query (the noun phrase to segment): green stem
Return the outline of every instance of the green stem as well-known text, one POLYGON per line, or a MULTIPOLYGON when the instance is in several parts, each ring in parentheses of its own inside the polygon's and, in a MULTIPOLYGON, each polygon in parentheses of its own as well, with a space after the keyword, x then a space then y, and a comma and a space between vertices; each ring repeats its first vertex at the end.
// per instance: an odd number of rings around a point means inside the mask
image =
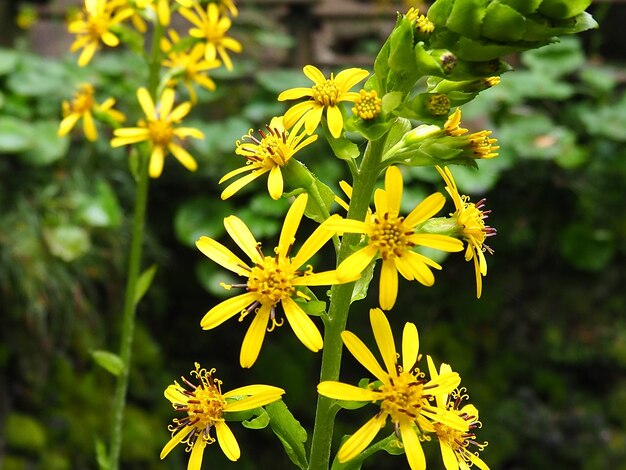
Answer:
MULTIPOLYGON (((355 282, 333 286, 331 290, 331 299, 325 328, 320 381, 338 380, 343 346, 340 334, 345 330, 350 305, 355 282)), ((368 143, 358 176, 354 181, 353 191, 347 218, 364 221, 380 169, 380 161, 384 139, 368 143)), ((319 395, 318 400, 312 441, 309 470, 327 470, 329 463, 335 416, 339 408, 334 406, 335 400, 319 395)), ((345 234, 337 258, 337 265, 351 253, 352 246, 359 242, 360 234, 345 234)))
MULTIPOLYGON (((137 284, 140 273, 142 250, 149 185, 149 167, 150 153, 148 147, 139 149, 139 166, 137 174, 135 202, 131 240, 124 305, 119 355, 123 364, 123 369, 117 379, 113 397, 111 434, 108 464, 110 470, 118 470, 122 443, 122 435, 124 415, 130 370, 136 311, 136 296, 137 284)), ((164 29, 157 21, 153 33, 151 55, 148 65, 149 69, 148 89, 154 101, 157 101, 156 97, 160 67, 160 39, 164 29)))
POLYGON ((131 244, 123 315, 121 336, 120 355, 124 367, 117 379, 113 400, 112 415, 113 421, 112 425, 109 458, 109 470, 117 470, 119 463, 119 458, 121 450, 123 421, 130 368, 136 308, 135 295, 140 268, 143 237, 144 233, 145 217, 149 186, 148 163, 149 159, 146 153, 142 152, 136 191, 131 244))

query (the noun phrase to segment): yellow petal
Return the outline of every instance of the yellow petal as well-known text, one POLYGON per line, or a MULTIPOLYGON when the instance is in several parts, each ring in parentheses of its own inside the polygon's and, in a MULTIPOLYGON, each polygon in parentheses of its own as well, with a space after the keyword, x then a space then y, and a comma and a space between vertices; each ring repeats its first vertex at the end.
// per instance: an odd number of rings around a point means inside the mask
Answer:
POLYGON ((485 462, 480 459, 480 457, 474 454, 469 454, 469 457, 472 463, 482 470, 489 470, 489 468, 485 462))
POLYGON ((239 446, 234 435, 226 423, 222 421, 216 421, 215 424, 216 435, 220 447, 228 459, 232 461, 237 461, 240 457, 241 454, 239 446))
POLYGON ((250 270, 244 262, 230 251, 230 250, 218 242, 206 236, 201 236, 196 242, 196 246, 203 254, 216 263, 225 268, 239 275, 247 274, 250 270))
POLYGON ((81 115, 74 113, 67 115, 61 122, 57 134, 60 137, 67 135, 73 128, 81 115))
POLYGON ((316 67, 312 65, 306 65, 303 69, 304 75, 312 81, 317 84, 324 83, 326 80, 326 78, 322 72, 316 67))
POLYGON ((114 34, 108 31, 107 31, 102 34, 101 39, 103 43, 110 47, 114 47, 118 46, 120 41, 119 40, 114 34))
POLYGON ((354 253, 344 260, 337 268, 337 275, 341 282, 345 282, 344 279, 354 279, 355 275, 360 275, 374 258, 378 252, 377 246, 368 245, 354 253))
POLYGON ((469 423, 452 411, 450 411, 425 404, 420 411, 422 415, 434 422, 438 422, 456 430, 466 432, 469 427, 469 423))
POLYGON ((192 171, 196 171, 198 166, 195 160, 185 149, 180 146, 172 143, 167 147, 174 156, 187 170, 192 171))
POLYGON ((476 256, 475 255, 474 260, 475 274, 477 298, 480 298, 482 293, 482 276, 480 270, 479 262, 476 256))
POLYGON ((316 102, 309 100, 304 102, 299 103, 293 106, 285 113, 283 122, 286 129, 291 129, 292 126, 298 122, 301 117, 316 107, 316 102))
POLYGON ((308 195, 304 193, 297 197, 289 209, 286 215, 279 239, 277 253, 279 257, 286 257, 295 240, 295 234, 298 228, 304 213, 308 199, 308 195))
POLYGON ((396 364, 396 351, 392 331, 389 323, 383 312, 379 308, 370 309, 370 320, 375 339, 389 375, 395 376, 397 375, 396 364))
POLYGON ((418 233, 410 236, 409 241, 417 245, 428 247, 449 252, 457 252, 463 250, 463 243, 458 239, 443 235, 437 234, 428 234, 418 233))
POLYGON ((165 88, 161 95, 159 104, 158 109, 158 113, 161 118, 168 116, 173 107, 175 96, 175 91, 171 88, 165 88))
POLYGON ((262 305, 256 313, 244 338, 240 353, 240 364, 242 368, 250 368, 255 362, 258 357, 264 338, 270 316, 271 306, 269 305, 262 305))
POLYGON ((395 166, 391 166, 387 168, 385 176, 385 191, 387 195, 388 213, 393 217, 397 217, 399 213, 403 190, 403 179, 400 170, 395 166))
POLYGON ((334 233, 328 230, 323 225, 318 226, 302 245, 297 254, 292 260, 292 265, 297 268, 301 267, 305 263, 320 250, 323 245, 327 243, 334 233))
POLYGON ((237 244, 255 264, 263 264, 263 258, 258 250, 258 243, 245 223, 235 215, 224 218, 224 226, 231 237, 237 244))
POLYGON ((184 102, 176 107, 171 113, 165 113, 165 109, 161 111, 162 116, 166 116, 169 115, 168 118, 171 122, 177 122, 183 119, 190 111, 192 106, 190 102, 184 102))
POLYGON ((377 214, 382 217, 388 212, 388 204, 386 192, 385 190, 379 188, 374 191, 374 199, 375 209, 377 214))
POLYGON ((92 59, 98 47, 98 42, 89 42, 85 47, 79 57, 78 62, 78 66, 82 67, 86 66, 92 59))
POLYGON ((441 440, 439 441, 440 449, 445 468, 447 470, 459 470, 459 463, 456 456, 454 452, 447 442, 441 440))
POLYGON ((342 331, 341 337, 345 346, 355 358, 359 362, 373 375, 379 380, 385 383, 389 383, 389 376, 381 367, 375 357, 369 349, 356 335, 349 331, 342 331))
POLYGON ((219 180, 218 184, 220 184, 242 173, 245 173, 256 169, 254 165, 246 165, 244 166, 236 169, 229 172, 225 175, 219 180))
POLYGON ((146 88, 141 87, 137 91, 137 97, 140 105, 144 113, 149 119, 153 119, 156 117, 156 113, 153 100, 146 88))
POLYGON ((323 381, 317 387, 318 393, 327 397, 340 400, 361 401, 371 402, 379 400, 381 397, 380 393, 341 382, 331 381, 323 381))
POLYGON ((195 128, 189 127, 179 127, 174 130, 174 134, 179 137, 182 138, 192 137, 198 139, 204 139, 204 134, 199 130, 195 128))
POLYGON ((389 310, 393 308, 397 297, 398 287, 398 279, 397 270, 395 266, 395 262, 391 259, 383 260, 381 269, 379 291, 379 302, 382 309, 389 310))
POLYGON ((327 122, 329 130, 331 134, 334 138, 340 138, 343 128, 343 117, 341 111, 339 107, 335 105, 336 106, 327 106, 327 122))
POLYGON ((170 22, 170 10, 168 0, 159 0, 157 6, 157 15, 159 22, 162 26, 168 26, 170 22))
POLYGON ((303 275, 296 278, 291 281, 293 286, 319 286, 340 284, 354 281, 359 278, 349 279, 343 278, 340 282, 335 270, 329 271, 303 275))
POLYGON ((154 178, 158 178, 161 174, 163 169, 164 163, 164 152, 163 148, 159 146, 155 146, 151 153, 149 164, 149 171, 150 177, 154 178))
POLYGON ((164 392, 164 396, 173 404, 187 404, 189 397, 183 393, 178 385, 170 384, 164 392))
POLYGON ((279 392, 275 390, 267 390, 248 397, 238 401, 228 403, 224 410, 227 412, 234 412, 250 410, 256 408, 272 403, 280 399, 282 394, 285 392, 278 388, 279 392))
MULTIPOLYGON (((249 396, 258 394, 263 393, 273 393, 278 396, 284 395, 285 391, 278 387, 268 385, 256 384, 236 388, 225 393, 223 395, 224 398, 228 398, 244 396, 249 396)), ((228 403, 225 408, 225 411, 231 411, 228 403)))
POLYGON ((259 169, 255 169, 252 166, 253 172, 235 181, 228 186, 224 189, 221 195, 221 199, 225 200, 229 198, 249 183, 260 176, 268 172, 269 170, 263 167, 259 169))
POLYGON ((160 459, 164 459, 176 445, 182 441, 193 429, 193 426, 185 426, 173 436, 163 448, 160 454, 160 459))
POLYGON ((206 443, 203 438, 198 438, 195 443, 192 449, 190 457, 188 463, 187 470, 199 470, 201 469, 203 454, 206 443))
POLYGON ((422 447, 416 431, 411 422, 400 422, 400 431, 405 452, 409 465, 412 470, 426 470, 426 461, 422 447))
POLYGON ((297 87, 297 88, 288 89, 279 94, 278 101, 282 101, 298 99, 302 98, 306 96, 312 96, 312 88, 297 87))
POLYGON ((411 251, 405 253, 400 260, 396 260, 396 262, 404 263, 409 270, 415 280, 426 286, 432 286, 435 280, 432 272, 423 260, 423 256, 411 251))
POLYGON ((306 114, 305 119, 305 129, 307 134, 312 134, 318 126, 321 120, 324 108, 322 105, 314 104, 311 110, 306 114))
POLYGON ((283 180, 281 171, 280 166, 274 166, 270 171, 267 184, 269 194, 274 200, 278 200, 282 196, 283 190, 283 180))
POLYGON ((369 228, 368 224, 364 222, 351 219, 345 219, 338 216, 331 216, 330 218, 323 222, 322 226, 326 228, 335 232, 348 233, 362 233, 364 234, 369 232, 369 228))
POLYGON ((340 463, 345 463, 358 455, 367 447, 385 424, 386 416, 384 415, 378 414, 371 419, 366 423, 349 438, 345 442, 338 451, 337 457, 340 463))
POLYGON ((342 92, 346 92, 359 82, 366 78, 370 74, 367 70, 355 68, 350 68, 340 72, 335 78, 335 81, 339 86, 342 92))
POLYGON ((281 301, 287 319, 294 332, 300 341, 309 349, 314 352, 319 351, 323 346, 323 339, 318 329, 311 319, 306 314, 291 298, 286 298, 281 301))
POLYGON ((210 309, 205 315, 201 321, 201 326, 204 330, 215 328, 228 319, 244 310, 247 307, 255 302, 257 297, 254 293, 247 292, 243 294, 233 297, 222 302, 210 309))
POLYGON ((407 322, 404 327, 402 341, 402 349, 403 369, 406 371, 410 371, 412 367, 414 367, 418 359, 419 347, 419 340, 418 331, 416 327, 413 323, 407 322))
POLYGON ((421 223, 433 216, 442 209, 445 203, 445 197, 440 193, 434 193, 426 198, 417 206, 409 214, 404 221, 407 226, 414 227, 420 223, 421 223))

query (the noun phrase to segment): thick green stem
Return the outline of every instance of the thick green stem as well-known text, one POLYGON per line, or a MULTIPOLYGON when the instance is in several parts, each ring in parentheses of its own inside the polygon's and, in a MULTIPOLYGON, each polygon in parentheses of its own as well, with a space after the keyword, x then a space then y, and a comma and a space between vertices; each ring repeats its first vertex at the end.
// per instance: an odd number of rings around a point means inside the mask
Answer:
POLYGON ((113 400, 111 438, 109 456, 109 469, 118 470, 121 447, 123 421, 130 368, 136 308, 135 295, 140 268, 142 248, 149 183, 148 167, 149 155, 142 153, 136 191, 131 244, 122 325, 120 350, 119 354, 124 366, 122 371, 117 379, 113 400))
MULTIPOLYGON (((122 435, 124 415, 131 363, 132 348, 134 333, 136 306, 136 296, 137 284, 140 273, 146 209, 147 205, 149 185, 149 162, 150 158, 149 149, 145 147, 140 149, 139 166, 137 174, 135 202, 131 240, 124 305, 119 355, 123 364, 123 370, 117 378, 113 399, 111 433, 108 463, 110 470, 118 470, 122 443, 122 435)), ((157 22, 153 33, 150 59, 148 64, 149 70, 148 89, 154 101, 158 101, 156 97, 160 64, 160 40, 164 28, 157 22)))
MULTIPOLYGON (((355 282, 346 284, 336 285, 331 288, 331 299, 325 329, 320 381, 333 380, 338 380, 343 346, 340 334, 345 328, 355 282)), ((378 141, 370 142, 365 153, 358 176, 354 181, 353 191, 347 218, 358 220, 364 220, 380 169, 380 160, 384 138, 378 141)), ((334 423, 334 419, 338 408, 334 406, 335 400, 319 395, 312 441, 309 470, 326 470, 329 465, 334 423)), ((351 247, 358 242, 360 234, 345 234, 338 255, 338 264, 351 253, 351 247)))

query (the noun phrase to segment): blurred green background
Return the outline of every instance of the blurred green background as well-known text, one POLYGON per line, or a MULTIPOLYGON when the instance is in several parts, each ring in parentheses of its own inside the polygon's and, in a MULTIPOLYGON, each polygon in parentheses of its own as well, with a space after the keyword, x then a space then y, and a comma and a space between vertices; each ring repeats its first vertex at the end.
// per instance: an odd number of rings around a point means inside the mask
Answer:
MULTIPOLYGON (((480 171, 452 168, 460 189, 475 201, 486 195, 491 225, 497 228, 482 299, 476 300, 472 265, 456 255, 448 258, 432 289, 401 281, 399 302, 389 316, 398 337, 404 321, 414 321, 420 332, 421 350, 459 371, 484 424, 478 439, 490 441, 481 457, 494 469, 626 469, 626 293, 626 210, 626 110, 624 45, 618 33, 626 13, 624 2, 597 2, 591 9, 601 29, 508 59, 516 70, 463 109, 464 127, 493 129, 501 147, 498 159, 479 163, 480 171)), ((134 188, 124 149, 111 149, 105 137, 91 145, 78 134, 59 140, 60 101, 71 98, 76 83, 92 80, 101 97, 118 96, 121 110, 145 78, 137 58, 122 50, 99 55, 87 69, 79 69, 70 55, 42 49, 40 29, 21 30, 14 25, 17 2, 0 2, 0 166, 0 463, 1 469, 95 469, 95 437, 106 437, 113 377, 94 363, 90 352, 101 349, 116 350, 134 188)), ((162 391, 196 362, 216 368, 226 390, 249 383, 268 383, 288 389, 285 401, 306 428, 312 425, 320 356, 308 352, 285 327, 269 335, 254 369, 242 371, 238 365, 239 350, 246 326, 233 320, 213 331, 202 331, 198 323, 206 311, 227 294, 219 285, 226 273, 208 260, 192 245, 200 235, 209 235, 229 244, 221 219, 233 213, 248 222, 256 236, 272 246, 287 202, 272 202, 260 180, 227 202, 219 201, 218 178, 241 163, 234 155, 235 141, 286 109, 275 97, 286 88, 308 83, 298 68, 311 61, 330 70, 370 63, 392 24, 397 5, 360 3, 361 9, 374 15, 346 19, 304 3, 243 3, 233 34, 244 43, 245 55, 236 59, 235 73, 216 72, 217 92, 203 92, 190 124, 202 129, 207 139, 191 143, 200 168, 194 175, 168 160, 163 176, 151 184, 144 266, 159 265, 154 284, 139 309, 123 451, 123 469, 186 468, 187 456, 179 447, 162 463, 157 456, 169 437, 167 426, 174 414, 162 391), (313 34, 313 46, 286 26, 313 34)), ((244 455, 238 469, 292 468, 270 430, 254 431, 239 427, 234 430, 244 455)), ((348 174, 319 141, 301 153, 302 160, 333 188, 348 174)), ((407 206, 443 186, 434 169, 404 169, 407 206)), ((377 299, 374 288, 370 297, 354 305, 348 328, 373 345, 367 314, 377 299)), ((336 439, 353 432, 373 411, 369 407, 339 414, 336 439)), ((34 5, 40 24, 63 29, 62 14, 68 3, 34 5)), ((205 468, 234 468, 215 445, 205 451, 205 468)), ((379 455, 364 468, 399 468, 407 464, 402 457, 379 455)), ((342 379, 357 381, 367 373, 347 354, 342 379)), ((442 468, 436 443, 426 443, 429 468, 442 468)), ((57 46, 63 50, 69 38, 57 36, 57 46)))

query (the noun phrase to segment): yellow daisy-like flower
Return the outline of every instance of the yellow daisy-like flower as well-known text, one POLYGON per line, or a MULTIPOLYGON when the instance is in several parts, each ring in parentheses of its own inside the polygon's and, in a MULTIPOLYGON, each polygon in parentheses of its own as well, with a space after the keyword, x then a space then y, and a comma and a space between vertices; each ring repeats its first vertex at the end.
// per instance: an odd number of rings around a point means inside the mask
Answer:
POLYGON ((177 51, 174 46, 181 40, 176 31, 170 29, 169 34, 170 39, 163 38, 161 42, 161 48, 168 56, 163 60, 162 65, 171 69, 174 73, 174 78, 171 84, 175 83, 177 78, 181 77, 189 93, 190 97, 192 103, 196 103, 197 99, 196 93, 192 83, 196 83, 208 90, 213 91, 216 89, 216 83, 205 73, 209 70, 217 68, 221 65, 220 61, 216 59, 209 61, 205 59, 204 54, 205 46, 202 44, 196 44, 188 51, 177 51))
POLYGON ((220 15, 219 6, 215 3, 209 3, 205 11, 195 3, 192 10, 184 7, 179 10, 180 14, 195 26, 189 30, 190 36, 203 40, 205 48, 204 51, 206 60, 210 62, 214 61, 218 55, 221 60, 229 71, 233 69, 232 62, 227 51, 238 53, 242 51, 242 45, 236 40, 226 35, 232 24, 231 20, 226 16, 220 15))
POLYGON ((467 243, 465 254, 465 261, 474 261, 477 292, 477 298, 480 298, 482 293, 482 276, 486 276, 487 272, 487 264, 484 252, 486 251, 493 255, 493 251, 485 242, 488 237, 496 235, 496 229, 486 225, 485 220, 492 211, 484 210, 485 198, 475 203, 470 202, 469 197, 465 195, 460 195, 450 169, 447 167, 442 168, 437 166, 437 170, 445 181, 446 185, 446 189, 452 198, 456 210, 451 216, 456 219, 460 233, 463 238, 467 243))
POLYGON ((442 374, 435 378, 427 379, 417 366, 419 359, 419 338, 417 329, 413 323, 406 323, 403 331, 402 342, 402 363, 398 364, 398 358, 391 328, 387 318, 380 309, 371 309, 370 320, 375 339, 382 357, 386 370, 381 367, 373 354, 357 336, 348 331, 344 331, 341 336, 345 346, 358 361, 377 379, 366 388, 362 388, 341 382, 331 381, 321 382, 317 388, 320 394, 333 399, 377 403, 381 410, 343 443, 337 454, 338 462, 345 463, 360 454, 374 439, 389 417, 395 428, 396 435, 400 437, 411 469, 421 470, 426 468, 425 458, 420 441, 426 430, 431 430, 436 422, 462 432, 469 428, 467 422, 451 411, 434 406, 430 402, 435 396, 449 393, 457 387, 460 382, 459 374, 452 372, 442 374))
POLYGON ((283 117, 275 117, 266 128, 268 133, 259 130, 261 141, 252 135, 252 130, 241 138, 249 141, 247 142, 238 141, 236 153, 247 159, 246 165, 228 173, 221 178, 220 184, 242 173, 249 173, 225 187, 221 195, 221 199, 227 199, 253 180, 269 172, 267 186, 270 196, 277 201, 282 195, 284 186, 281 168, 288 164, 291 158, 300 150, 316 140, 317 136, 306 136, 305 132, 299 133, 302 124, 301 120, 289 133, 283 125, 283 117))
POLYGON ((119 43, 119 39, 110 29, 134 14, 133 8, 118 8, 121 3, 120 1, 94 0, 85 0, 85 8, 69 23, 68 28, 69 32, 77 35, 76 39, 71 45, 70 49, 71 53, 83 48, 78 60, 78 65, 82 67, 87 65, 93 57, 99 47, 101 42, 110 47, 116 47, 119 43))
POLYGON ((327 79, 319 69, 312 65, 308 65, 303 68, 304 74, 315 84, 309 88, 295 88, 284 91, 278 97, 279 101, 299 99, 303 97, 310 96, 310 100, 296 104, 286 112, 284 122, 286 128, 290 128, 304 116, 306 132, 312 134, 320 123, 323 112, 326 110, 326 116, 329 129, 333 137, 338 138, 341 134, 343 127, 343 118, 341 110, 337 104, 341 102, 353 102, 359 97, 359 93, 348 91, 353 87, 368 76, 369 72, 363 69, 351 68, 341 71, 335 78, 333 74, 327 79))
POLYGON ((364 120, 370 120, 376 118, 382 110, 382 100, 377 95, 376 89, 368 92, 363 89, 359 91, 359 95, 354 102, 355 106, 352 108, 352 112, 364 120))
POLYGON ((79 84, 79 88, 72 101, 63 101, 62 108, 64 117, 59 126, 58 133, 59 137, 67 135, 81 118, 83 119, 83 130, 87 139, 91 141, 96 141, 98 135, 94 120, 94 113, 105 115, 111 120, 119 122, 123 122, 125 117, 122 113, 111 108, 116 104, 114 98, 108 98, 102 104, 97 104, 94 99, 94 89, 92 85, 87 83, 79 84))
POLYGON ((190 371, 198 383, 194 384, 182 376, 183 386, 176 382, 166 388, 164 395, 172 404, 175 410, 184 414, 184 418, 174 418, 173 424, 168 427, 172 434, 172 438, 161 451, 160 458, 164 459, 177 444, 182 443, 186 445, 186 451, 191 452, 187 468, 189 470, 200 470, 205 447, 217 440, 220 447, 229 460, 236 461, 240 456, 240 448, 234 435, 227 424, 228 413, 251 410, 279 400, 285 391, 277 387, 266 385, 251 385, 237 388, 225 393, 221 391, 222 381, 214 377, 215 369, 208 371, 195 362, 195 370, 190 371), (216 438, 210 434, 214 427, 216 438))
POLYGON ((194 171, 198 168, 194 158, 181 146, 175 142, 175 138, 182 139, 189 137, 204 139, 203 133, 197 129, 188 127, 179 127, 175 126, 190 112, 191 102, 184 102, 173 109, 175 94, 172 88, 167 88, 163 91, 157 108, 146 88, 140 88, 137 92, 139 103, 146 116, 146 120, 139 120, 138 127, 115 129, 111 145, 115 147, 137 143, 146 141, 150 143, 151 149, 149 168, 150 177, 156 178, 160 176, 162 172, 166 151, 170 152, 187 170, 194 171))
POLYGON ((445 197, 440 193, 434 193, 423 201, 405 217, 399 215, 403 189, 403 182, 400 170, 394 166, 389 166, 385 176, 385 190, 377 189, 374 195, 376 211, 364 221, 337 218, 327 222, 327 226, 336 232, 364 234, 368 236, 367 245, 357 251, 344 260, 337 268, 337 274, 340 279, 346 277, 351 278, 365 270, 369 263, 378 257, 382 258, 379 293, 380 307, 387 311, 395 305, 398 287, 398 272, 407 280, 416 280, 426 286, 434 285, 434 276, 430 268, 441 269, 439 264, 412 250, 416 246, 424 246, 450 252, 459 251, 463 248, 462 242, 452 237, 436 234, 418 233, 417 227, 440 211, 445 202, 445 197))
POLYGON ((479 159, 490 159, 498 156, 497 150, 501 147, 496 145, 497 139, 489 137, 493 131, 484 130, 467 135, 468 130, 460 127, 461 115, 461 111, 458 107, 454 113, 449 116, 444 126, 444 131, 447 135, 456 137, 461 136, 468 141, 469 147, 473 154, 473 158, 479 159))
MULTIPOLYGON (((487 445, 487 441, 481 444, 477 442, 475 430, 482 427, 476 407, 470 404, 461 407, 462 402, 469 398, 464 389, 456 389, 449 393, 442 393, 435 396, 436 405, 440 409, 450 411, 468 423, 468 429, 464 431, 453 428, 441 423, 434 423, 433 431, 439 441, 442 457, 446 470, 468 470, 473 464, 482 470, 490 470, 478 455, 478 451, 482 451, 487 445)), ((439 376, 452 373, 452 369, 448 364, 442 363, 438 373, 431 357, 427 356, 430 378, 436 380, 439 376)))
POLYGON ((238 275, 248 277, 246 284, 222 285, 228 289, 235 287, 245 288, 246 292, 224 301, 208 311, 201 321, 202 329, 212 329, 239 313, 241 321, 251 313, 254 317, 242 344, 240 359, 241 367, 250 368, 257 358, 265 336, 266 329, 270 331, 284 323, 276 318, 276 308, 280 303, 289 324, 300 341, 313 352, 319 351, 323 345, 322 337, 318 329, 299 304, 310 300, 301 287, 340 284, 335 271, 315 273, 307 261, 334 235, 321 224, 304 243, 296 255, 291 258, 290 251, 295 241, 295 234, 304 213, 308 198, 307 194, 301 194, 296 199, 287 213, 277 246, 270 257, 264 255, 259 244, 243 221, 233 215, 224 219, 224 224, 229 235, 252 261, 251 267, 217 241, 203 235, 196 243, 199 250, 216 263, 238 275))

